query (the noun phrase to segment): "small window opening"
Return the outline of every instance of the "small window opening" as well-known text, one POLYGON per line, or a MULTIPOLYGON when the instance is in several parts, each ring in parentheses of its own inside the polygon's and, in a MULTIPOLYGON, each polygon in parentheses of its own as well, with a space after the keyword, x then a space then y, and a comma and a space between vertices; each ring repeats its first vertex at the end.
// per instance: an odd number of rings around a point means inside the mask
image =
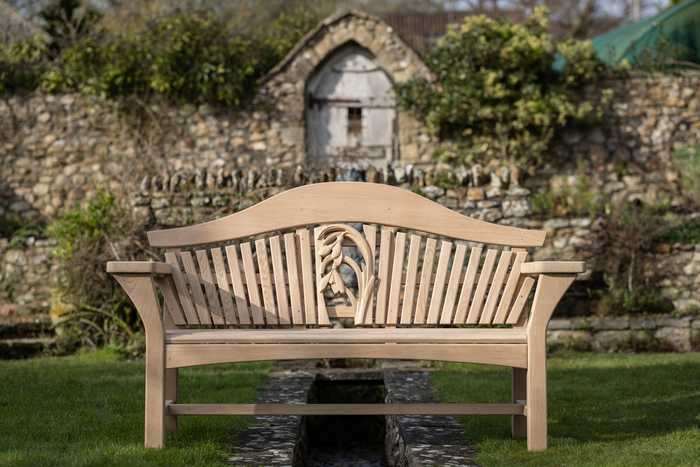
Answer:
POLYGON ((348 107, 348 138, 352 141, 359 142, 360 137, 362 132, 362 107, 348 107))

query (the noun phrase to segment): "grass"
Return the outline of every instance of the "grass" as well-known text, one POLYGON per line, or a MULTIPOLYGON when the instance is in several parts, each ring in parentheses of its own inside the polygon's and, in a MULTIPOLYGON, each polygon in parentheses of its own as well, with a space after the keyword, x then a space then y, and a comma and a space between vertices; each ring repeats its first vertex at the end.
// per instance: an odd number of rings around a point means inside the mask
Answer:
MULTIPOLYGON (((201 466, 224 465, 227 449, 236 433, 249 419, 242 417, 181 417, 179 432, 168 437, 168 448, 161 450, 146 450, 142 448, 143 430, 143 362, 121 360, 108 350, 69 357, 50 357, 16 361, 0 361, 0 466, 152 466, 201 466)), ((181 370, 181 393, 183 402, 252 402, 269 368, 265 363, 210 366, 181 370)))
MULTIPOLYGON (((509 418, 500 416, 461 417, 468 438, 475 443, 478 453, 477 462, 487 467, 520 465, 539 466, 699 466, 700 459, 700 354, 582 354, 558 355, 548 360, 549 396, 549 449, 542 453, 527 453, 525 441, 511 441, 509 418)), ((445 364, 432 377, 442 400, 452 402, 501 402, 510 400, 510 370, 505 368, 471 365, 445 364)))

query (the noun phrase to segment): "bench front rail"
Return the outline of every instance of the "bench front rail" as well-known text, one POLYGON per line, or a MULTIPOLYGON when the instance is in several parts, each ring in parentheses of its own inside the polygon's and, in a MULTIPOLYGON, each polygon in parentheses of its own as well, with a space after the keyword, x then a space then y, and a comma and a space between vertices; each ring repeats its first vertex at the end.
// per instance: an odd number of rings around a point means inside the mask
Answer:
POLYGON ((545 232, 497 225, 465 217, 404 189, 375 184, 335 182, 304 186, 280 194, 239 213, 199 225, 148 233, 151 246, 165 248, 164 262, 108 262, 107 269, 122 286, 138 310, 146 331, 146 395, 145 446, 158 448, 164 445, 166 431, 175 431, 179 415, 322 415, 415 414, 460 415, 511 414, 513 437, 527 437, 529 450, 545 450, 547 443, 546 365, 545 341, 547 324, 558 301, 585 265, 578 261, 528 261, 528 249, 543 245, 545 232), (496 404, 177 404, 178 368, 216 363, 313 358, 366 358, 417 359, 492 364, 512 367, 512 402, 496 404), (340 319, 346 328, 332 327, 340 319))

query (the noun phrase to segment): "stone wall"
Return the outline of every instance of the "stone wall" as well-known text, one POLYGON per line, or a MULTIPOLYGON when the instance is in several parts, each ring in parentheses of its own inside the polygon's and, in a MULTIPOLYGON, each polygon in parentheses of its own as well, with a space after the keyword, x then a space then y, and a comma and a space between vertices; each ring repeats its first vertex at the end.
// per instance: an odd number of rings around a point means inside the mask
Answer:
MULTIPOLYGON (((650 202, 665 201, 678 208, 685 203, 672 162, 673 150, 700 143, 700 74, 637 75, 605 84, 615 90, 615 99, 600 125, 566 128, 552 146, 552 162, 542 167, 516 169, 496 160, 467 167, 445 167, 429 161, 436 144, 421 123, 402 114, 401 159, 380 170, 357 164, 336 168, 314 168, 304 163, 303 77, 312 72, 327 51, 353 34, 399 77, 426 71, 412 54, 400 61, 401 42, 383 32, 386 52, 373 34, 385 27, 370 18, 349 20, 341 17, 320 26, 264 81, 256 111, 239 112, 211 107, 152 105, 145 110, 156 118, 140 130, 131 115, 106 102, 78 95, 44 95, 14 96, 0 102, 0 221, 15 218, 44 222, 104 188, 131 202, 146 223, 169 226, 207 219, 249 205, 287 187, 324 180, 363 180, 395 184, 421 193, 453 209, 484 220, 523 227, 544 228, 550 232, 547 245, 536 254, 540 258, 591 258, 596 246, 596 218, 578 217, 535 218, 533 211, 534 194, 573 185, 584 173, 591 181, 591 189, 610 200, 637 198, 650 202)), ((16 303, 33 308, 42 308, 48 299, 50 259, 45 241, 10 249, 8 239, 0 247, 0 303, 16 303), (22 281, 11 279, 20 273, 22 281)), ((697 252, 672 251, 661 263, 670 273, 661 285, 680 310, 697 305, 697 252)))
POLYGON ((547 342, 550 350, 588 350, 614 352, 621 351, 673 351, 684 352, 700 350, 700 319, 697 315, 684 317, 664 316, 650 316, 634 317, 626 316, 607 318, 593 318, 587 317, 567 319, 552 319, 549 325, 547 342))

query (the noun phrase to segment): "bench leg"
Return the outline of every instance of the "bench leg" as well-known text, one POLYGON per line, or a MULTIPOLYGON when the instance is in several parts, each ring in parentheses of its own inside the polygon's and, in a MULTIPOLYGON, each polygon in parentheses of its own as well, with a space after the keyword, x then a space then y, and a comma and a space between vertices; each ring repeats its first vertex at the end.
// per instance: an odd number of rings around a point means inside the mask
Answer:
MULTIPOLYGON (((165 401, 177 402, 178 384, 178 368, 165 369, 165 401)), ((166 432, 177 432, 177 416, 173 415, 166 415, 165 420, 166 432)))
POLYGON ((163 345, 148 345, 147 341, 146 352, 145 404, 145 427, 144 446, 147 448, 164 448, 165 436, 165 385, 166 379, 165 370, 165 355, 163 345))
MULTIPOLYGON (((512 368, 512 401, 515 403, 526 401, 527 396, 526 392, 527 374, 527 370, 520 368, 512 368)), ((527 434, 526 419, 525 415, 513 415, 511 418, 512 439, 525 439, 527 434)))
POLYGON ((546 353, 544 339, 540 343, 531 343, 528 347, 528 363, 526 391, 527 397, 527 415, 526 419, 527 431, 527 441, 528 451, 544 451, 547 447, 547 386, 546 363, 546 353))

